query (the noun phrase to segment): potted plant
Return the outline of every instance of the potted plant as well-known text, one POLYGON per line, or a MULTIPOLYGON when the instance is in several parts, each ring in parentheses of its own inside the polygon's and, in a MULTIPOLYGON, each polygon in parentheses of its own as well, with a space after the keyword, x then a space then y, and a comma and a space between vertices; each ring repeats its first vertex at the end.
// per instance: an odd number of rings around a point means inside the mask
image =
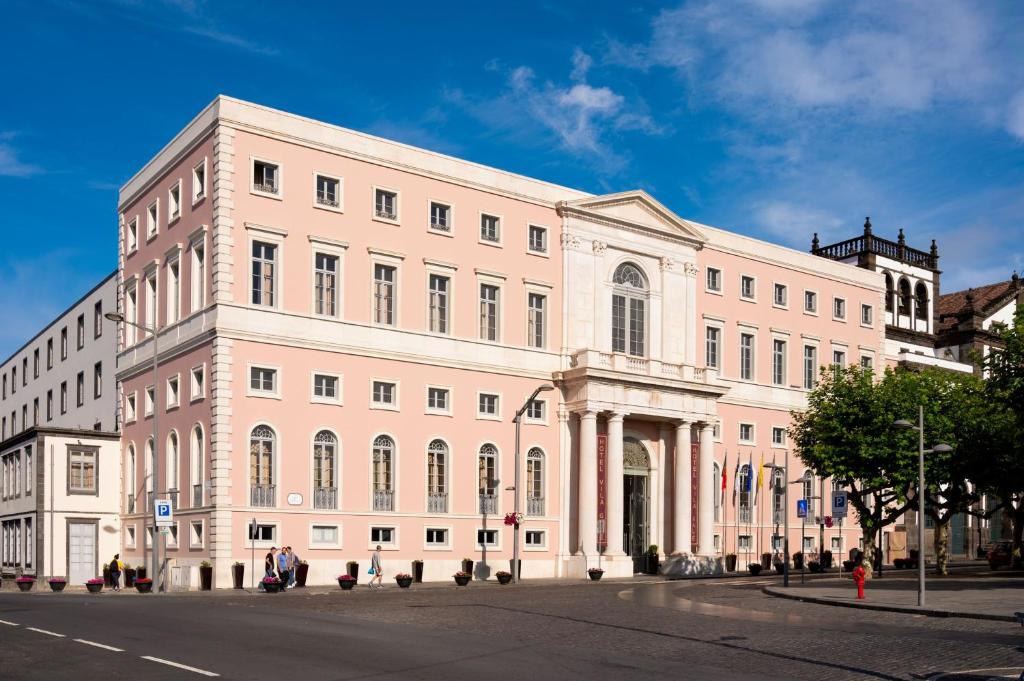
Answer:
POLYGON ((472 575, 474 562, 471 558, 462 558, 462 567, 461 571, 472 575))
POLYGON ((16 578, 16 583, 18 587, 21 591, 26 592, 31 590, 35 582, 35 577, 27 575, 23 575, 16 578))
POLYGON ((773 558, 771 553, 761 553, 761 565, 764 570, 772 569, 773 564, 773 558))
POLYGON ((277 593, 281 590, 282 582, 278 577, 272 576, 266 576, 261 580, 261 584, 265 593, 277 593))
POLYGON ((458 571, 453 576, 455 581, 458 586, 466 586, 469 582, 471 578, 470 574, 464 571, 458 571))
POLYGON ((48 581, 49 586, 53 592, 58 592, 63 591, 66 586, 67 582, 65 578, 61 577, 51 577, 48 581))
POLYGON ((296 567, 295 584, 298 587, 305 587, 308 574, 309 566, 308 562, 301 559, 296 567))
POLYGON ((600 568, 591 568, 587 570, 589 578, 593 581, 599 581, 602 577, 604 573, 604 570, 600 568))
POLYGON ((136 577, 136 570, 130 566, 130 564, 126 562, 124 566, 124 571, 125 587, 128 588, 132 587, 134 585, 134 581, 136 577))
POLYGON ((147 576, 147 570, 145 565, 139 565, 135 570, 135 578, 143 578, 147 576))
POLYGON ((356 561, 349 561, 346 565, 347 573, 352 577, 358 581, 359 575, 359 563, 356 561))
POLYGON ((652 543, 648 548, 645 558, 645 573, 651 575, 657 575, 659 566, 658 553, 658 545, 652 543))
POLYGON ((794 568, 798 570, 802 569, 804 562, 804 554, 801 552, 797 552, 792 555, 794 568))
POLYGON ((212 581, 213 571, 212 564, 206 560, 202 560, 199 566, 200 586, 200 590, 205 591, 210 591, 212 588, 212 581))
POLYGON ((775 569, 778 574, 784 574, 786 566, 786 561, 780 556, 775 556, 773 559, 773 565, 775 569))
POLYGON ((357 582, 356 578, 348 574, 341 574, 337 579, 339 585, 342 590, 352 590, 355 586, 357 582))
POLYGON ((759 563, 749 563, 748 566, 748 570, 752 576, 758 576, 762 569, 762 565, 759 563))
POLYGON ((86 582, 87 590, 91 593, 98 593, 102 591, 104 584, 103 578, 92 578, 86 582))
POLYGON ((824 571, 819 561, 813 560, 808 562, 808 569, 813 573, 820 573, 824 571))
POLYGON ((500 584, 504 585, 510 583, 512 576, 511 572, 503 571, 499 571, 494 574, 498 580, 500 584))
POLYGON ((243 562, 235 561, 232 565, 232 570, 233 588, 238 589, 242 589, 243 587, 244 574, 245 566, 243 562))
POLYGON ((906 558, 896 558, 893 560, 893 564, 896 569, 906 569, 906 558))
POLYGON ((423 579, 423 575, 424 563, 422 559, 412 560, 412 567, 414 579, 415 583, 422 583, 423 579))
POLYGON ((138 593, 151 593, 153 585, 151 578, 143 578, 135 580, 134 585, 138 593))
POLYGON ((736 568, 737 557, 736 554, 730 553, 725 556, 725 568, 727 572, 734 572, 736 568))
POLYGON ((848 571, 851 571, 856 568, 857 562, 853 560, 843 560, 843 568, 848 571))
POLYGON ((397 584, 402 588, 408 588, 412 585, 413 578, 410 574, 406 573, 398 573, 395 577, 397 584))
POLYGON ((827 550, 822 552, 820 561, 823 569, 830 569, 833 564, 833 554, 831 550, 827 550))

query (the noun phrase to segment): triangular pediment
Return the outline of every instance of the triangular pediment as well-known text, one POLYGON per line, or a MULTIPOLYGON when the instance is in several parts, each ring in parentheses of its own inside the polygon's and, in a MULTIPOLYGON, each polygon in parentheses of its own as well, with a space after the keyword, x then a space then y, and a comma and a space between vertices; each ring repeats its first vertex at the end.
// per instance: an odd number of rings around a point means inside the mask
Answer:
POLYGON ((582 217, 660 233, 677 238, 702 243, 706 241, 704 234, 693 224, 679 217, 643 190, 632 190, 624 192, 583 198, 560 204, 560 208, 582 217))

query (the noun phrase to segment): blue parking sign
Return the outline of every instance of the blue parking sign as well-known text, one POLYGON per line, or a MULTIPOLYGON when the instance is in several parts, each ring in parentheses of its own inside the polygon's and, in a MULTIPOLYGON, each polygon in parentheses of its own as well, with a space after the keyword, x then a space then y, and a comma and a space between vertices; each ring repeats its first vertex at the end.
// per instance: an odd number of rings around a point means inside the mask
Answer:
POLYGON ((797 502, 797 514, 798 518, 806 518, 808 514, 808 501, 805 499, 798 499, 797 502))
POLYGON ((173 521, 173 512, 171 502, 168 500, 154 500, 154 508, 157 526, 170 526, 173 521))

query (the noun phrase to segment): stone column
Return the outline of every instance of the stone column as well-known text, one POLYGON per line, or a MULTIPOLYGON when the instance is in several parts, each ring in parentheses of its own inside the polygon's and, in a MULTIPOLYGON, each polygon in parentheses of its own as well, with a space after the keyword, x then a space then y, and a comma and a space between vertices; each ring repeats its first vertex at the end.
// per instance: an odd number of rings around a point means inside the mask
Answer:
POLYGON ((691 505, 692 501, 691 492, 691 422, 681 421, 676 425, 674 475, 674 518, 673 551, 677 553, 691 553, 691 505))
POLYGON ((698 540, 698 554, 705 556, 713 556, 716 552, 714 547, 713 526, 714 511, 713 507, 714 499, 714 487, 712 478, 714 461, 713 447, 714 443, 712 423, 703 423, 700 429, 699 458, 698 540))
POLYGON ((613 556, 624 555, 623 528, 624 483, 623 440, 623 429, 624 413, 614 412, 608 416, 607 424, 608 450, 606 500, 608 545, 605 554, 613 556))
POLYGON ((651 476, 651 496, 652 500, 651 517, 651 525, 652 543, 656 543, 659 547, 659 553, 664 554, 669 553, 669 548, 666 544, 665 535, 666 529, 664 517, 665 497, 665 483, 667 475, 667 461, 666 457, 671 430, 668 424, 662 422, 659 427, 659 445, 655 463, 652 467, 651 476))
POLYGON ((580 414, 579 463, 579 492, 578 533, 581 550, 589 558, 597 556, 597 446, 596 411, 586 411, 580 414))

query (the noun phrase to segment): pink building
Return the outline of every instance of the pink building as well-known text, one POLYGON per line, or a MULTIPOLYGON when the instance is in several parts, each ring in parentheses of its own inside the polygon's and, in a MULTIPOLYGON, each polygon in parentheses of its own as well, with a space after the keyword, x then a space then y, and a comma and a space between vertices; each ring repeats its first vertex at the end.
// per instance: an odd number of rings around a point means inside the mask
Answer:
MULTIPOLYGON (((574 576, 599 563, 614 574, 632 574, 635 554, 656 543, 663 555, 682 552, 699 569, 714 569, 716 555, 769 552, 774 528, 766 489, 762 501, 722 499, 720 466, 726 464, 730 487, 736 461, 781 461, 789 410, 804 404, 805 372, 832 361, 877 361, 882 341, 882 275, 682 220, 641 190, 598 197, 221 96, 213 102, 122 188, 119 203, 121 309, 130 320, 159 329, 160 373, 155 387, 151 378, 152 339, 124 324, 118 372, 123 403, 124 553, 137 564, 152 541, 146 522, 154 465, 161 467, 158 495, 175 501, 177 527, 165 538, 171 578, 186 583, 202 559, 214 562, 216 586, 230 586, 230 566, 272 546, 289 545, 310 565, 310 583, 327 582, 381 544, 389 576, 422 558, 427 579, 448 579, 464 558, 475 559, 480 577, 508 567, 513 531, 501 521, 514 508, 514 415, 538 385, 554 385, 524 413, 520 454, 523 576, 574 576), (154 400, 161 425, 155 465, 150 438, 154 400)), ((826 547, 848 548, 857 535, 829 530, 826 547)))

